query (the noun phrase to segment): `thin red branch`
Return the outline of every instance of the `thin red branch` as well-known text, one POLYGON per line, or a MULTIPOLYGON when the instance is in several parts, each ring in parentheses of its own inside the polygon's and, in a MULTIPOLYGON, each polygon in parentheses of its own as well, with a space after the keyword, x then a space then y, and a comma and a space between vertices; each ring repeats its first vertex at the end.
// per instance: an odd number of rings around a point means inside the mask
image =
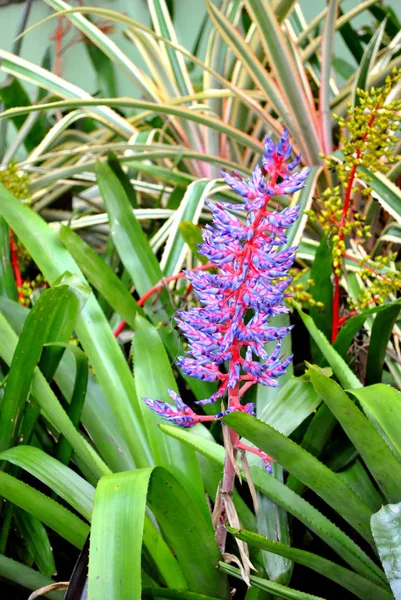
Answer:
POLYGON ((23 281, 20 271, 18 263, 17 248, 16 248, 14 236, 12 231, 10 228, 10 246, 11 262, 14 274, 17 290, 17 295, 20 300, 24 299, 24 295, 22 291, 23 281))
MULTIPOLYGON (((349 211, 352 194, 357 168, 357 163, 356 161, 350 172, 344 200, 344 203, 340 222, 339 233, 340 241, 343 242, 345 237, 344 228, 349 211)), ((340 275, 336 274, 334 276, 334 288, 332 308, 332 343, 334 343, 338 333, 340 322, 339 324, 340 294, 340 275)), ((375 119, 375 113, 373 112, 367 125, 367 130, 361 139, 363 144, 366 140, 370 129, 375 119)), ((361 158, 362 152, 360 148, 358 148, 356 154, 357 161, 361 158)), ((379 107, 379 103, 375 108, 375 110, 379 107)))
MULTIPOLYGON (((137 302, 138 306, 142 307, 149 298, 164 287, 173 281, 175 281, 185 277, 187 273, 182 271, 179 273, 162 279, 155 285, 146 292, 137 302)), ((207 263, 187 270, 189 271, 207 270, 215 267, 212 263, 207 263)), ((118 338, 118 336, 123 330, 126 324, 126 321, 121 321, 117 327, 114 332, 114 337, 118 338)))

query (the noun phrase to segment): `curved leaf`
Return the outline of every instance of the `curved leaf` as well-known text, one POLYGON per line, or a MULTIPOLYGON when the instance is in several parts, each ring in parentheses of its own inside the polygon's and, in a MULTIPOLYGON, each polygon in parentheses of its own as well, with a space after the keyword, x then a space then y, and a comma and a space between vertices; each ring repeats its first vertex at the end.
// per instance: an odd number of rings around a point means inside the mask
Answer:
POLYGON ((347 521, 368 541, 372 541, 369 525, 371 511, 351 490, 338 476, 301 447, 266 424, 259 421, 250 415, 243 413, 232 413, 224 417, 224 422, 245 438, 277 460, 277 462, 321 497, 347 521))
POLYGON ((396 502, 401 500, 401 463, 395 457, 391 450, 369 421, 351 400, 338 384, 326 376, 316 367, 310 367, 308 371, 315 389, 323 399, 338 420, 349 438, 357 449, 378 485, 389 501, 396 502))
POLYGON ((69 542, 79 548, 83 546, 89 531, 89 527, 82 521, 72 513, 47 496, 15 478, 5 473, 0 472, 0 494, 8 500, 28 512, 48 526, 69 542))
POLYGON ((125 600, 133 600, 141 597, 141 549, 146 501, 158 521, 162 533, 180 564, 189 588, 195 592, 206 594, 213 593, 223 597, 226 592, 225 581, 215 568, 219 555, 212 528, 205 520, 180 484, 164 468, 158 467, 117 474, 102 478, 96 491, 92 525, 90 552, 88 600, 125 600))
POLYGON ((391 600, 392 597, 390 592, 359 575, 335 563, 310 552, 291 547, 278 542, 273 542, 267 539, 263 536, 253 532, 242 530, 238 530, 228 527, 229 531, 236 537, 250 545, 288 558, 297 563, 305 566, 334 581, 363 600, 391 600))
MULTIPOLYGON (((386 583, 386 579, 383 573, 371 559, 346 535, 335 525, 301 497, 296 494, 284 484, 268 475, 265 471, 255 467, 251 467, 252 478, 257 489, 289 512, 302 522, 334 550, 344 560, 359 573, 367 578, 381 584, 386 583)), ((160 425, 161 430, 178 439, 212 460, 221 466, 224 464, 225 456, 224 448, 212 441, 190 432, 168 425, 160 425)), ((241 476, 246 479, 245 473, 241 476)))
POLYGON ((75 509, 86 519, 90 520, 92 510, 94 494, 95 490, 91 485, 71 469, 67 467, 43 451, 37 448, 29 446, 17 446, 0 453, 0 460, 6 460, 22 468, 38 479, 47 486, 75 509))
POLYGON ((392 590, 394 595, 395 600, 401 600, 401 547, 399 541, 399 534, 401 527, 401 503, 384 506, 376 513, 372 516, 371 523, 372 530, 376 545, 385 571, 392 590))

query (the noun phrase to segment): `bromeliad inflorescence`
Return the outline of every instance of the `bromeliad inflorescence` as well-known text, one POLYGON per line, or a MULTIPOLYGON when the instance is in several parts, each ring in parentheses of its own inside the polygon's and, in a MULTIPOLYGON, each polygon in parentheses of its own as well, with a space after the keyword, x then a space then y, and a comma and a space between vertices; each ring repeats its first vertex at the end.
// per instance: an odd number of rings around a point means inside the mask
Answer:
MULTIPOLYGON (((242 404, 242 396, 254 384, 278 386, 277 378, 284 373, 292 358, 281 354, 281 341, 290 331, 291 327, 276 327, 270 324, 270 318, 289 310, 283 303, 291 277, 287 274, 294 261, 296 247, 286 247, 285 230, 295 222, 298 216, 298 206, 287 207, 280 212, 267 210, 271 197, 293 193, 303 188, 309 169, 293 173, 300 160, 300 156, 289 162, 292 149, 286 129, 277 147, 268 136, 265 141, 262 165, 256 165, 249 180, 245 180, 237 173, 221 173, 226 183, 242 197, 244 204, 208 203, 213 216, 213 224, 203 229, 203 242, 199 251, 218 269, 217 273, 188 272, 187 276, 198 298, 203 305, 178 314, 177 323, 189 342, 187 355, 179 358, 176 362, 185 374, 206 381, 219 383, 219 388, 211 397, 197 402, 201 405, 214 402, 228 395, 228 406, 221 412, 212 416, 196 414, 175 392, 167 390, 176 406, 158 400, 144 399, 147 405, 164 418, 182 427, 191 427, 200 422, 216 420, 233 411, 254 413, 253 403, 242 404), (274 349, 269 355, 264 347, 270 342, 277 342, 274 349), (246 211, 246 222, 242 220, 231 211, 246 211)), ((252 451, 263 458, 269 470, 269 457, 259 450, 246 446, 237 439, 233 448, 252 451)))

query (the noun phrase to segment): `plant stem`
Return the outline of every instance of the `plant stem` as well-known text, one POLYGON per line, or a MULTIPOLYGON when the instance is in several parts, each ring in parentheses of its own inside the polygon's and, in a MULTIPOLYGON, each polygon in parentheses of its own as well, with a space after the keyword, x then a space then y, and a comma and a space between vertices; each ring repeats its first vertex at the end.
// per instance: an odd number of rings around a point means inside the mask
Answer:
MULTIPOLYGON (((349 211, 353 187, 357 169, 359 165, 359 160, 363 154, 359 147, 356 152, 356 160, 351 169, 346 190, 341 218, 339 226, 339 237, 341 242, 343 242, 345 237, 344 228, 349 211)), ((336 273, 334 275, 334 288, 332 310, 332 344, 336 339, 340 324, 340 318, 339 314, 340 304, 340 275, 336 273)), ((366 140, 370 129, 374 122, 376 115, 374 111, 367 125, 367 130, 361 139, 363 144, 366 140)), ((379 103, 374 109, 376 111, 379 107, 379 103)))
MULTIPOLYGON (((222 555, 223 553, 224 555, 227 533, 226 525, 228 521, 228 518, 226 505, 227 501, 231 501, 234 486, 235 476, 235 468, 233 462, 236 458, 237 450, 237 444, 239 440, 239 436, 236 432, 224 425, 222 426, 228 429, 230 442, 232 446, 232 453, 226 449, 225 464, 224 462, 223 480, 218 492, 219 502, 219 513, 216 522, 216 532, 215 537, 222 555)), ((230 390, 229 395, 235 390, 230 390)))
MULTIPOLYGON (((178 280, 185 277, 187 275, 183 270, 179 273, 162 279, 145 293, 138 301, 137 304, 138 306, 142 307, 147 300, 153 295, 171 282, 178 280)), ((215 267, 212 263, 207 263, 187 270, 189 271, 204 270, 210 269, 215 267)), ((114 332, 114 337, 118 337, 126 325, 126 321, 121 321, 117 327, 114 332)))

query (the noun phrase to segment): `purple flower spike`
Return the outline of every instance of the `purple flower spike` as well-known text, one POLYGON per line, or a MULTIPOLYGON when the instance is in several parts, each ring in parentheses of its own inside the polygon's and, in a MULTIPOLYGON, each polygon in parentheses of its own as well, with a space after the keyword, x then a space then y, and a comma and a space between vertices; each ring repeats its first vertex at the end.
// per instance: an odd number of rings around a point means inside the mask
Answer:
MULTIPOLYGON (((268 203, 273 196, 291 194, 303 188, 310 169, 294 172, 300 161, 300 155, 288 162, 293 151, 286 128, 276 146, 269 136, 265 141, 261 167, 256 165, 250 178, 243 178, 238 172, 222 173, 223 180, 242 198, 243 203, 234 204, 206 202, 213 215, 212 225, 207 225, 202 231, 203 241, 198 250, 218 269, 216 273, 190 271, 187 275, 201 306, 190 308, 186 313, 178 313, 177 324, 188 340, 188 352, 176 362, 185 375, 206 381, 219 383, 219 388, 211 397, 196 402, 201 405, 220 401, 228 392, 228 407, 213 416, 200 416, 184 403, 178 394, 169 389, 169 394, 175 405, 145 398, 146 405, 164 418, 182 427, 191 427, 200 422, 220 419, 229 412, 238 411, 254 414, 253 404, 241 404, 242 396, 248 388, 257 383, 273 387, 278 386, 277 378, 284 374, 293 357, 282 355, 280 349, 282 340, 290 331, 291 327, 275 327, 268 322, 272 316, 289 312, 283 303, 291 279, 288 273, 294 261, 297 248, 285 246, 287 240, 285 232, 298 218, 299 206, 292 206, 277 212, 268 210, 268 203), (245 221, 230 213, 231 209, 247 212, 245 221), (269 354, 265 345, 276 341, 276 346, 269 354)), ((271 473, 270 458, 256 449, 256 453, 263 458, 266 467, 271 473)), ((239 443, 237 447, 249 451, 255 451, 239 443)))

